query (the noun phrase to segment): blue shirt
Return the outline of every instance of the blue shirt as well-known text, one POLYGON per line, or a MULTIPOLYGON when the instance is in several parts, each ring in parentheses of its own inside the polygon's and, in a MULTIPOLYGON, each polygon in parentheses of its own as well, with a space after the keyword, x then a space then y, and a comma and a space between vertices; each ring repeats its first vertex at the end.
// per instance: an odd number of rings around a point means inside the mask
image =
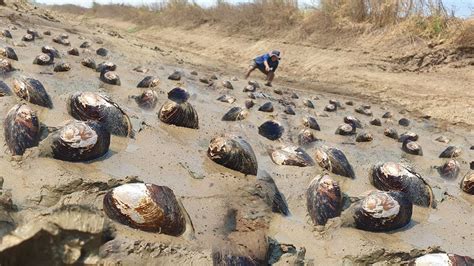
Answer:
POLYGON ((274 71, 277 69, 279 62, 279 60, 273 61, 268 53, 265 54, 260 56, 259 56, 254 59, 258 67, 264 67, 264 63, 266 60, 270 68, 272 68, 272 71, 274 71))

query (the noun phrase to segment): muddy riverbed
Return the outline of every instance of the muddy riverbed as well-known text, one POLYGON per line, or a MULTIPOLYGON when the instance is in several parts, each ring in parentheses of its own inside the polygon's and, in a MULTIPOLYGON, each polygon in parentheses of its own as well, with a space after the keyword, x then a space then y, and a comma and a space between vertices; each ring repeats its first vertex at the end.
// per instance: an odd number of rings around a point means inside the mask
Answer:
MULTIPOLYGON (((172 53, 165 53, 136 46, 138 41, 114 36, 102 31, 76 26, 47 22, 35 16, 21 16, 10 10, 2 10, 2 15, 15 13, 14 19, 0 18, 0 29, 10 29, 14 39, 0 38, 0 45, 13 47, 20 58, 12 63, 18 70, 1 78, 11 88, 13 79, 20 76, 35 78, 42 82, 55 105, 51 110, 30 104, 44 126, 55 127, 72 118, 67 111, 67 98, 76 91, 89 91, 105 93, 121 106, 131 119, 136 134, 134 138, 113 137, 110 151, 102 158, 86 163, 70 163, 43 156, 37 147, 27 151, 23 157, 12 157, 5 145, 0 156, 0 176, 4 178, 3 192, 11 191, 14 206, 10 213, 14 231, 4 238, 0 246, 1 258, 12 263, 26 262, 35 256, 44 259, 46 255, 33 252, 31 257, 21 255, 21 247, 4 248, 24 237, 26 251, 49 243, 41 241, 41 229, 52 223, 59 227, 54 239, 74 238, 74 228, 84 226, 89 234, 76 236, 87 243, 86 247, 79 243, 55 250, 59 261, 96 263, 105 262, 131 264, 158 263, 206 265, 212 263, 212 251, 217 249, 263 259, 270 241, 281 243, 289 253, 280 258, 279 263, 285 264, 297 261, 319 265, 354 263, 354 258, 387 252, 405 252, 437 246, 444 251, 473 257, 474 240, 473 197, 459 189, 460 180, 470 171, 470 164, 474 159, 474 134, 470 130, 459 127, 441 127, 427 119, 415 118, 395 107, 342 96, 278 86, 258 88, 268 97, 253 100, 257 103, 245 120, 230 122, 221 121, 222 116, 233 106, 243 106, 249 95, 241 90, 248 84, 239 74, 222 72, 212 73, 188 65, 176 64, 172 53), (297 144, 297 135, 303 127, 302 119, 310 114, 316 118, 322 130, 313 132, 319 141, 303 148, 314 158, 316 148, 324 145, 342 150, 355 170, 355 180, 331 174, 346 195, 355 197, 374 189, 368 178, 370 167, 379 162, 402 162, 413 166, 431 185, 438 202, 436 208, 415 207, 411 223, 402 229, 387 233, 374 233, 343 226, 341 219, 335 218, 324 227, 315 227, 307 215, 305 192, 311 180, 325 171, 317 165, 309 167, 279 166, 270 159, 269 150, 288 144, 297 144), (102 200, 105 193, 116 185, 137 180, 170 187, 181 201, 194 225, 183 236, 175 237, 136 230, 108 219, 103 212, 102 200), (257 157, 259 169, 269 172, 288 203, 291 214, 287 217, 274 213, 254 191, 256 177, 233 171, 216 164, 207 157, 206 152, 211 138, 224 132, 241 136, 250 143, 257 157), (180 128, 162 123, 157 116, 158 108, 167 100, 167 92, 176 86, 186 88, 191 95, 189 101, 199 114, 199 129, 180 128), (158 107, 151 111, 143 111, 130 96, 143 92, 135 86, 147 75, 157 76, 162 80, 158 88, 158 107), (447 161, 437 157, 449 145, 460 146, 463 151, 458 160, 461 170, 456 180, 447 180, 440 177, 435 167, 447 161), (93 57, 97 63, 108 61, 116 63, 122 86, 108 85, 100 82, 99 73, 80 65, 83 57, 93 57), (402 151, 400 143, 383 135, 384 128, 394 127, 400 133, 411 131, 419 134, 424 156, 410 155, 402 151), (72 68, 69 72, 55 73, 52 66, 40 66, 31 64, 44 45, 55 46, 63 56, 55 61, 71 63, 72 68), (375 138, 372 142, 357 143, 354 136, 341 136, 333 133, 347 115, 358 117, 364 125, 358 132, 371 132, 375 138), (258 126, 270 119, 279 121, 286 129, 280 140, 272 141, 258 135, 258 126), (49 29, 53 34, 28 43, 20 41, 27 28, 33 28, 41 33, 49 29), (52 38, 62 33, 67 33, 72 44, 69 48, 52 42, 52 38), (93 43, 90 49, 79 49, 80 56, 67 55, 66 51, 85 41, 93 43), (334 112, 323 111, 331 98, 342 102, 344 107, 334 112), (373 117, 355 113, 354 109, 363 104, 371 104, 373 117), (281 99, 293 102, 296 115, 285 115, 281 99), (276 109, 272 113, 258 112, 258 107, 270 100, 276 109), (218 97, 225 94, 233 96, 238 100, 232 104, 216 101, 218 97), (216 74, 215 87, 202 83, 198 79, 216 74), (166 78, 176 69, 182 73, 181 81, 171 81, 166 78), (108 48, 110 54, 104 58, 94 53, 100 47, 108 48), (233 91, 222 87, 221 82, 233 78, 233 91), (90 232, 101 235, 93 245, 83 239, 95 235, 90 232), (399 118, 408 118, 411 122, 407 128, 398 124, 399 118), (383 126, 372 126, 368 121, 379 117, 383 126), (140 65, 150 69, 147 74, 132 70, 140 65), (451 139, 448 144, 435 141, 440 135, 451 139), (315 106, 314 110, 305 106, 303 100, 311 100, 315 106), (381 117, 387 110, 395 114, 389 120, 381 117), (37 232, 37 239, 27 238, 28 232, 37 232), (299 99, 289 97, 294 91, 299 99), (274 89, 282 90, 282 95, 275 93, 274 89), (351 100, 355 106, 345 105, 351 100)), ((21 101, 15 96, 0 97, 0 117, 2 121, 11 107, 21 101)), ((254 73, 252 77, 263 85, 260 73, 254 73)), ((383 262, 387 257, 380 256, 377 260, 383 262)), ((6 141, 1 133, 0 144, 6 141)))

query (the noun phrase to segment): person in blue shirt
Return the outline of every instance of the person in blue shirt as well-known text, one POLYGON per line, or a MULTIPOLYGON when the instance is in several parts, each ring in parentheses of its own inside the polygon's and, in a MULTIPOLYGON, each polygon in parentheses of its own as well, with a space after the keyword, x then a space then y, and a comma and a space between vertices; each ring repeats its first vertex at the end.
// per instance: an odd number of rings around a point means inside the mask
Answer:
POLYGON ((280 51, 272 50, 272 51, 263 55, 256 57, 252 62, 246 74, 245 78, 247 79, 254 70, 258 68, 261 72, 267 75, 265 85, 271 87, 275 74, 275 72, 278 67, 281 56, 280 51))

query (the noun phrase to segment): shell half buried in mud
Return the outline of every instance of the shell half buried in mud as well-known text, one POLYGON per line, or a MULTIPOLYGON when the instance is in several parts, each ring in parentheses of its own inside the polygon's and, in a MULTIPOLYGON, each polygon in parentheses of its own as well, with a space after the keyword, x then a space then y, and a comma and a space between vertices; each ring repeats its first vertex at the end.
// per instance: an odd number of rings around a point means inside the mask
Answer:
POLYGON ((355 128, 353 127, 349 124, 344 123, 340 125, 339 125, 335 132, 335 134, 345 136, 347 136, 355 134, 355 128))
POLYGON ((298 144, 304 146, 302 145, 307 145, 318 140, 310 129, 302 129, 298 135, 298 144))
POLYGON ((49 65, 53 64, 55 58, 47 54, 43 53, 35 57, 33 64, 44 66, 45 65, 49 65))
POLYGON ((462 153, 462 149, 458 147, 454 146, 448 146, 439 156, 439 158, 452 158, 459 157, 462 153))
POLYGON ((353 216, 356 228, 367 231, 380 232, 384 232, 399 229, 405 226, 410 222, 412 214, 413 206, 412 202, 403 194, 400 192, 392 192, 376 191, 371 193, 366 197, 357 203, 354 207, 354 212, 353 216))
POLYGON ((397 130, 393 128, 386 128, 384 131, 384 135, 390 138, 398 140, 399 136, 397 130))
POLYGON ((418 142, 407 140, 408 141, 404 141, 402 145, 402 150, 407 153, 413 155, 423 156, 423 151, 421 146, 418 142))
POLYGON ((474 172, 471 171, 470 173, 466 174, 462 180, 460 186, 463 191, 469 194, 474 195, 474 172))
POLYGON ((96 66, 96 72, 100 72, 115 71, 117 69, 117 65, 115 63, 111 62, 103 62, 96 66))
POLYGON ((415 204, 420 206, 429 207, 434 205, 434 198, 432 190, 428 183, 417 173, 412 169, 399 163, 389 162, 384 163, 380 163, 373 166, 369 175, 370 181, 377 189, 385 191, 399 191, 403 193, 415 204))
POLYGON ((54 70, 56 72, 66 72, 71 70, 71 65, 68 63, 67 63, 61 62, 63 63, 59 63, 55 65, 54 70))
POLYGON ((139 88, 153 88, 158 86, 160 82, 160 79, 156 77, 152 76, 147 76, 137 84, 138 89, 139 88))
POLYGON ((343 118, 344 123, 351 125, 354 128, 358 128, 362 129, 363 128, 362 123, 358 118, 351 116, 347 116, 343 118))
POLYGON ((159 186, 152 184, 132 183, 122 185, 115 188, 108 192, 104 197, 103 204, 104 210, 108 217, 118 222, 137 229, 145 231, 162 233, 173 236, 178 236, 185 232, 186 226, 186 222, 184 214, 172 190, 165 186, 159 186))
POLYGON ((312 180, 306 192, 306 200, 307 210, 312 220, 315 225, 325 225, 329 219, 337 217, 341 215, 343 204, 343 200, 341 190, 337 182, 333 180, 327 175, 318 176, 312 180))
POLYGON ((14 71, 15 69, 12 65, 10 61, 9 60, 4 58, 0 58, 0 74, 2 74, 14 71))
POLYGON ((435 266, 437 265, 441 266, 443 265, 450 266, 465 266, 474 265, 474 259, 467 256, 462 256, 454 254, 444 253, 434 253, 430 254, 426 254, 411 261, 408 265, 413 266, 426 266, 431 265, 435 266))
POLYGON ((59 58, 61 57, 59 52, 56 48, 49 46, 43 46, 41 50, 43 53, 48 55, 52 58, 59 58))
POLYGON ((0 48, 0 55, 9 59, 13 60, 18 61, 18 57, 13 48, 9 47, 4 47, 6 48, 0 48))
POLYGON ((168 93, 168 97, 169 101, 165 102, 161 108, 158 115, 161 121, 167 124, 183 127, 197 129, 199 128, 199 120, 197 112, 191 104, 186 101, 189 99, 189 93, 185 89, 179 88, 175 88, 168 93))
POLYGON ((276 140, 280 138, 283 134, 284 132, 284 128, 279 122, 271 120, 269 120, 260 125, 258 129, 258 133, 266 138, 270 140, 276 140))
POLYGON ((27 148, 38 146, 40 137, 40 129, 39 120, 34 111, 30 107, 25 104, 18 104, 9 110, 4 122, 4 135, 7 146, 12 155, 23 155, 23 154, 27 148))
POLYGON ((419 138, 418 134, 417 134, 413 132, 409 132, 409 131, 400 135, 400 138, 399 136, 398 141, 403 143, 404 142, 408 140, 409 141, 417 141, 419 138))
POLYGON ((278 165, 298 166, 301 167, 313 166, 314 162, 312 158, 301 148, 296 146, 289 146, 285 146, 285 147, 273 150, 270 154, 273 162, 278 165))
POLYGON ((210 142, 207 153, 208 157, 213 161, 223 166, 245 174, 257 175, 258 167, 257 159, 253 150, 249 143, 239 136, 229 135, 215 136, 210 142))
POLYGON ((217 100, 223 102, 229 103, 231 104, 235 102, 236 100, 236 98, 232 96, 227 95, 223 95, 219 97, 218 96, 217 100))
POLYGON ((318 130, 319 132, 320 128, 320 127, 317 121, 314 117, 308 116, 303 118, 303 125, 311 129, 318 130))
POLYGON ((0 80, 0 97, 8 96, 12 95, 12 92, 10 88, 5 82, 0 80))
POLYGON ((274 110, 274 108, 272 102, 267 102, 265 103, 261 106, 260 106, 258 110, 264 112, 273 112, 274 110))
POLYGON ((107 84, 120 86, 121 84, 120 78, 116 72, 112 71, 102 71, 100 75, 100 80, 103 82, 107 84))
POLYGON ((94 59, 88 57, 86 58, 85 58, 81 60, 81 64, 84 66, 95 70, 96 68, 96 63, 94 59))
POLYGON ((290 211, 289 211, 287 203, 284 197, 278 188, 275 182, 269 173, 263 170, 258 172, 258 173, 255 185, 255 193, 263 199, 268 206, 272 208, 272 212, 279 213, 285 216, 289 215, 290 211))
POLYGON ((22 78, 13 80, 13 89, 16 95, 22 99, 34 104, 51 109, 53 108, 53 104, 50 97, 46 91, 44 87, 41 82, 35 79, 29 78, 22 78))
POLYGON ((84 121, 90 120, 94 120, 102 123, 111 134, 121 136, 132 136, 132 128, 129 117, 125 113, 118 105, 105 95, 93 92, 76 92, 69 98, 68 109, 69 114, 76 119, 84 121))
POLYGON ((359 133, 356 137, 356 142, 369 142, 373 140, 373 135, 371 133, 363 132, 361 133, 359 133))
POLYGON ((224 115, 221 120, 224 121, 236 121, 245 119, 248 115, 250 113, 246 110, 240 107, 233 107, 225 114, 224 115))
POLYGON ((437 168, 438 172, 442 178, 449 179, 451 179, 452 180, 457 178, 459 174, 460 170, 460 165, 456 160, 452 159, 447 161, 443 164, 443 165, 437 168))
POLYGON ((147 90, 146 90, 141 94, 137 96, 133 96, 133 97, 138 105, 140 107, 147 110, 151 110, 155 108, 157 104, 158 98, 156 91, 149 89, 147 90))
POLYGON ((99 158, 107 153, 110 145, 110 134, 104 126, 98 122, 93 120, 87 121, 81 121, 73 120, 70 121, 52 135, 52 145, 53 157, 60 160, 76 162, 79 161, 87 161, 99 158))
POLYGON ((342 151, 335 148, 327 148, 321 147, 316 150, 316 156, 315 154, 316 161, 321 167, 335 174, 351 178, 355 178, 355 174, 353 169, 346 157, 342 151))

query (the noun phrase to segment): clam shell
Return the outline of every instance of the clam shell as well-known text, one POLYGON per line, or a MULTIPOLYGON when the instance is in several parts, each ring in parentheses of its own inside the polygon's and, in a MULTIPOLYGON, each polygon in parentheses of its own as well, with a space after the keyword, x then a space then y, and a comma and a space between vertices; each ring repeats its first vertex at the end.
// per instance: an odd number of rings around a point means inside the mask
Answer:
POLYGON ((27 34, 22 37, 22 41, 29 42, 31 42, 35 40, 35 37, 34 36, 30 34, 27 34))
POLYGON ((387 118, 392 118, 393 116, 394 115, 390 112, 387 112, 383 114, 382 117, 382 118, 389 119, 387 118))
POLYGON ((439 156, 439 158, 453 158, 458 157, 461 155, 462 151, 462 149, 458 147, 454 146, 448 146, 439 156))
POLYGON ((160 82, 159 78, 152 76, 146 76, 143 80, 138 83, 137 86, 139 88, 153 88, 158 86, 160 82))
POLYGON ((256 81, 251 81, 253 80, 249 81, 248 80, 248 85, 250 85, 254 87, 255 89, 259 89, 261 87, 259 83, 256 81))
POLYGON ((333 180, 327 175, 318 176, 312 180, 306 192, 306 200, 307 210, 312 220, 315 225, 325 225, 329 219, 341 216, 341 214, 343 203, 341 190, 337 182, 333 180))
POLYGON ((413 205, 409 199, 405 195, 400 192, 393 192, 375 191, 370 194, 355 205, 354 217, 356 228, 367 231, 380 232, 396 230, 405 226, 410 222, 412 214, 413 205))
POLYGON ((304 106, 308 107, 309 108, 314 109, 314 105, 311 100, 307 100, 303 101, 304 106))
POLYGON ((364 133, 359 133, 356 137, 356 142, 369 142, 373 140, 373 135, 369 133, 363 132, 364 133))
POLYGON ((41 82, 35 79, 22 77, 13 81, 13 89, 16 95, 20 98, 34 104, 48 108, 53 109, 53 104, 50 97, 46 91, 44 87, 41 82))
POLYGON ((96 50, 96 54, 100 56, 103 56, 104 57, 108 55, 108 50, 104 48, 100 48, 96 50))
POLYGON ((337 111, 337 106, 333 104, 328 104, 330 105, 326 105, 324 109, 324 111, 330 112, 334 112, 337 111))
POLYGON ((115 71, 117 69, 117 65, 111 62, 103 62, 96 66, 96 72, 101 72, 101 73, 105 71, 105 72, 110 71, 115 71))
POLYGON ((40 34, 38 33, 39 32, 33 29, 28 29, 26 30, 27 34, 31 34, 32 35, 36 38, 41 38, 40 34))
POLYGON ((335 134, 342 135, 342 136, 346 136, 355 134, 355 128, 354 128, 349 124, 344 123, 344 124, 339 125, 335 132, 335 134))
POLYGON ((372 125, 377 126, 381 126, 382 124, 381 120, 377 118, 375 118, 371 120, 370 123, 372 125))
POLYGON ((259 171, 257 176, 255 188, 256 188, 256 194, 260 196, 266 203, 266 204, 272 208, 272 212, 279 213, 285 216, 289 215, 289 211, 288 206, 283 195, 279 190, 275 182, 268 172, 264 171, 259 171))
POLYGON ((396 129, 392 128, 388 128, 384 130, 384 135, 388 137, 393 139, 397 139, 398 141, 399 137, 396 129))
POLYGON ((104 197, 103 204, 104 210, 108 217, 118 222, 134 228, 139 229, 144 231, 157 232, 173 236, 179 236, 186 230, 185 217, 172 190, 165 186, 159 186, 152 184, 132 183, 122 185, 111 190, 104 197))
POLYGON ((245 174, 257 175, 258 165, 256 157, 250 144, 240 137, 231 135, 224 135, 220 136, 217 136, 211 139, 208 149, 207 154, 210 159, 220 165, 245 174))
POLYGON ((224 115, 221 120, 224 121, 236 121, 245 119, 248 115, 248 111, 243 109, 240 107, 233 107, 225 114, 224 115))
POLYGON ((18 57, 13 48, 9 47, 4 47, 6 48, 0 48, 0 55, 12 60, 18 61, 18 57))
POLYGON ((353 106, 354 105, 353 101, 346 101, 346 105, 351 106, 353 106))
POLYGON ((461 182, 460 186, 463 191, 469 194, 474 195, 474 172, 471 171, 471 172, 465 175, 461 182))
POLYGON ((274 110, 273 104, 271 102, 267 102, 265 103, 261 106, 260 106, 258 110, 264 112, 273 112, 274 110))
POLYGON ((181 103, 173 101, 168 101, 163 104, 160 110, 158 116, 161 121, 167 124, 183 127, 197 129, 199 128, 199 121, 197 112, 191 104, 187 102, 183 102, 181 103))
POLYGON ((97 68, 94 59, 90 58, 85 58, 81 60, 81 64, 84 66, 95 70, 97 68))
POLYGON ((84 121, 90 120, 94 120, 104 124, 105 127, 111 134, 121 136, 131 136, 132 132, 132 127, 129 118, 121 108, 107 96, 93 92, 76 92, 69 98, 68 107, 68 111, 70 115, 76 119, 84 121))
POLYGON ((358 128, 363 129, 361 121, 357 118, 352 116, 347 116, 345 117, 344 118, 344 123, 349 124, 354 128, 358 128))
POLYGON ((110 134, 104 126, 98 122, 93 120, 87 121, 80 121, 74 120, 67 123, 52 135, 52 145, 53 157, 60 160, 76 162, 79 161, 87 161, 99 158, 107 153, 110 145, 110 134))
POLYGON ((256 91, 256 87, 255 87, 251 85, 248 85, 244 87, 243 92, 254 92, 256 91))
POLYGON ((11 72, 15 70, 12 65, 11 63, 8 59, 0 58, 0 74, 5 73, 11 72))
POLYGON ((59 58, 61 57, 59 52, 56 48, 49 46, 43 46, 41 50, 42 52, 43 53, 48 55, 52 58, 59 58))
POLYGON ((303 118, 303 125, 308 128, 320 131, 320 127, 317 121, 314 117, 308 116, 303 118))
POLYGON ((284 110, 284 113, 290 115, 296 115, 296 114, 292 107, 290 106, 286 106, 284 110))
POLYGON ((3 30, 1 33, 1 34, 3 37, 12 39, 12 36, 9 30, 3 30))
POLYGON ((181 73, 178 71, 173 72, 170 76, 169 74, 168 78, 170 80, 179 81, 181 78, 181 73))
POLYGON ((284 128, 279 122, 271 120, 269 120, 260 125, 258 129, 258 133, 266 138, 270 140, 276 140, 280 138, 283 134, 284 132, 284 128))
POLYGON ((331 104, 335 106, 337 108, 343 108, 342 104, 337 100, 333 99, 330 99, 329 102, 329 104, 331 104))
POLYGON ((42 65, 49 65, 53 64, 54 60, 54 57, 52 57, 49 55, 44 53, 39 55, 34 59, 33 64, 42 65))
POLYGON ((79 47, 82 48, 87 48, 91 47, 91 43, 87 41, 83 42, 79 47))
POLYGON ((307 145, 318 140, 310 129, 302 129, 298 135, 298 144, 302 146, 307 145))
POLYGON ((412 169, 401 164, 392 162, 387 162, 385 163, 380 163, 373 166, 369 175, 370 181, 373 186, 380 190, 387 191, 398 191, 406 194, 407 197, 415 204, 420 206, 429 207, 434 205, 434 196, 431 188, 421 176, 412 169))
POLYGON ((149 72, 149 69, 143 66, 138 66, 134 68, 133 71, 139 72, 141 73, 145 73, 149 72))
POLYGON ((290 97, 293 99, 299 99, 299 97, 296 93, 292 92, 294 93, 291 93, 290 97))
POLYGON ((422 148, 420 144, 414 141, 410 141, 408 140, 402 143, 402 150, 407 153, 409 154, 422 156, 423 154, 422 148))
POLYGON ((455 179, 458 177, 460 170, 460 165, 456 160, 452 159, 443 164, 442 166, 438 167, 438 172, 440 175, 442 177, 446 179, 455 179))
POLYGON ((11 90, 7 84, 5 82, 1 81, 0 82, 0 97, 6 96, 10 96, 12 94, 11 90))
POLYGON ((346 157, 342 151, 335 148, 329 148, 321 147, 316 150, 316 154, 315 158, 319 166, 335 174, 351 178, 355 178, 355 174, 353 169, 346 157))
POLYGON ((235 102, 236 100, 236 98, 228 95, 223 95, 218 98, 216 99, 219 101, 229 103, 231 104, 235 102))
POLYGON ((120 86, 121 84, 120 78, 116 72, 110 71, 102 71, 100 75, 100 80, 105 83, 112 85, 116 85, 120 86))
POLYGON ((313 166, 314 162, 312 158, 301 148, 296 146, 285 146, 285 147, 273 150, 270 155, 273 162, 278 165, 298 166, 301 167, 313 166))
POLYGON ((251 109, 255 104, 253 100, 248 99, 248 100, 245 101, 245 106, 247 109, 251 109))
POLYGON ((70 46, 70 41, 66 38, 59 36, 53 38, 53 42, 66 46, 70 46))
POLYGON ((67 51, 67 52, 69 55, 78 56, 79 56, 79 50, 76 48, 72 48, 67 51))
POLYGON ((68 63, 60 63, 55 65, 54 70, 56 72, 66 72, 71 70, 71 65, 68 63))
POLYGON ((155 108, 157 104, 158 99, 158 95, 157 94, 154 90, 148 89, 138 96, 134 97, 136 102, 138 105, 140 107, 147 110, 151 110, 155 108))
POLYGON ((4 136, 8 148, 13 155, 23 155, 26 149, 37 146, 40 138, 40 127, 38 118, 35 113, 30 107, 25 104, 18 104, 9 110, 4 122, 4 136))
POLYGON ((234 88, 232 84, 229 80, 226 80, 222 82, 222 86, 225 88, 233 90, 233 88, 234 88))
POLYGON ((445 136, 441 136, 435 139, 435 140, 442 143, 446 143, 446 144, 450 142, 450 139, 445 136))
POLYGON ((177 103, 182 103, 187 102, 190 96, 187 90, 182 88, 181 88, 178 87, 173 89, 168 92, 168 99, 177 103))
POLYGON ((370 108, 364 108, 368 106, 361 106, 356 108, 355 107, 355 112, 361 114, 368 116, 372 116, 373 115, 372 110, 368 109, 370 108))
POLYGON ((453 266, 465 266, 474 265, 474 259, 467 256, 462 256, 454 254, 444 253, 430 253, 432 254, 427 254, 417 258, 413 260, 408 264, 411 266, 424 266, 433 265, 433 266, 437 265, 442 266, 440 265, 453 266))
POLYGON ((406 118, 402 118, 398 121, 399 125, 407 127, 410 125, 410 120, 409 120, 406 118))
POLYGON ((417 141, 419 138, 418 134, 417 134, 413 132, 406 132, 402 134, 401 134, 398 140, 398 141, 404 143, 402 142, 409 141, 417 141))

